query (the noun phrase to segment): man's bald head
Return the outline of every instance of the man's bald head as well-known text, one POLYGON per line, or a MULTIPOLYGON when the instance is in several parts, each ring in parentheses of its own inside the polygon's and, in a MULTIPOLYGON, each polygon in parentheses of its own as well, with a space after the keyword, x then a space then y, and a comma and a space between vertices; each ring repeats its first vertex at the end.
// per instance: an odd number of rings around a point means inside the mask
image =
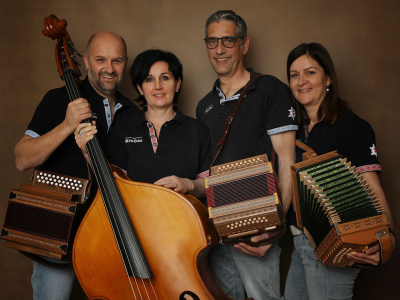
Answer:
POLYGON ((90 38, 89 38, 86 49, 86 54, 88 57, 90 53, 90 49, 93 42, 101 42, 114 43, 112 42, 118 43, 122 42, 123 46, 125 50, 125 58, 127 55, 127 48, 125 40, 122 37, 115 33, 110 31, 104 31, 93 34, 90 38))
POLYGON ((118 87, 122 82, 127 61, 127 51, 125 42, 121 36, 109 31, 104 31, 94 34, 89 40, 86 52, 84 55, 85 66, 88 71, 88 75, 89 81, 97 92, 106 98, 110 99, 114 98, 118 87))

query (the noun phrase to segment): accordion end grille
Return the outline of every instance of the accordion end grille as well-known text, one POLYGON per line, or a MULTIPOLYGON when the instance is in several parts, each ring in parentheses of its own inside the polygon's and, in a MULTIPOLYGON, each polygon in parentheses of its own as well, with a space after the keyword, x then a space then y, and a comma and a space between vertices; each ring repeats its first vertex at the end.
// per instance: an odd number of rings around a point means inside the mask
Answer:
POLYGON ((23 204, 10 202, 7 211, 4 227, 15 230, 56 240, 63 242, 68 242, 70 237, 71 227, 73 220, 73 216, 71 216, 57 212, 52 211, 41 208, 23 204))

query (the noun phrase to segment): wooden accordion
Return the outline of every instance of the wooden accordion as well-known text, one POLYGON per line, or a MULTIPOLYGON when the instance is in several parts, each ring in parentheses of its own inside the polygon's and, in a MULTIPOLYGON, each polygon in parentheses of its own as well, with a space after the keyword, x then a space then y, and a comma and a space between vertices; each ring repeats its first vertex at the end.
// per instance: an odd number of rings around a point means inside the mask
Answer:
POLYGON ((90 187, 89 180, 55 173, 37 169, 35 169, 32 176, 30 184, 22 184, 20 190, 11 190, 4 225, 1 234, 1 238, 6 240, 6 246, 12 248, 25 252, 38 255, 67 261, 71 259, 72 244, 79 225, 88 207, 86 203, 88 191, 90 187))
POLYGON ((352 266, 354 262, 347 258, 347 254, 353 252, 364 252, 371 246, 379 242, 381 249, 381 263, 385 262, 391 255, 391 243, 388 228, 390 221, 379 201, 366 183, 351 164, 335 151, 308 159, 292 166, 292 177, 294 197, 294 207, 297 217, 298 227, 304 231, 315 251, 317 259, 327 266, 343 267, 352 266))
POLYGON ((266 155, 255 156, 250 158, 211 167, 211 176, 205 178, 206 193, 210 219, 213 221, 220 242, 224 244, 232 244, 242 242, 256 246, 267 244, 282 236, 285 232, 284 213, 279 198, 279 193, 273 168, 266 155), (269 233, 269 239, 257 243, 253 243, 249 240, 252 236, 264 233, 269 233))

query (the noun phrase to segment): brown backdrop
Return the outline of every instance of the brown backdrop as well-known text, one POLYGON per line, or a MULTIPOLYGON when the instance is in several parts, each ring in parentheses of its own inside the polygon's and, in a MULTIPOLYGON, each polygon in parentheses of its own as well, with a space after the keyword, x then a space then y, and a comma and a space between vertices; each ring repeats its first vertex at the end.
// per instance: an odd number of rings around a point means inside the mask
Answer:
MULTIPOLYGON (((25 0, 8 1, 2 0, 0 6, 1 16, 0 21, 1 73, 0 88, 3 92, 0 104, 0 163, 2 167, 0 174, 0 226, 3 222, 10 188, 18 188, 22 182, 27 182, 31 172, 20 173, 15 169, 13 148, 23 134, 37 105, 47 90, 63 85, 56 72, 54 57, 55 43, 42 35, 43 19, 51 13, 68 21, 68 30, 77 48, 83 52, 88 38, 97 31, 110 30, 117 32, 126 39, 130 63, 139 52, 152 47, 173 51, 182 61, 185 75, 180 101, 181 110, 194 117, 197 101, 210 90, 216 76, 208 61, 203 40, 204 36, 204 22, 210 14, 220 9, 232 9, 247 21, 250 50, 246 58, 246 65, 253 67, 256 71, 275 75, 286 83, 285 67, 287 55, 294 47, 303 42, 318 42, 327 47, 335 63, 339 79, 341 97, 350 102, 355 112, 370 122, 376 132, 379 157, 383 170, 380 178, 396 222, 400 214, 398 169, 400 169, 398 125, 400 108, 398 97, 400 62, 400 2, 355 0, 351 1, 330 1, 311 0, 307 1, 269 0, 246 1, 234 0, 217 1, 213 0, 193 1, 174 0, 170 1, 150 0, 146 1, 124 0, 105 1, 101 0, 82 1, 72 0, 65 2, 58 0, 29 1, 25 0)), ((30 282, 32 262, 15 251, 4 247, 4 241, 0 241, 0 299, 28 299, 32 297, 30 282)), ((369 269, 361 271, 355 287, 355 299, 398 299, 399 258, 396 250, 393 258, 386 264, 378 269, 369 269)), ((289 234, 282 242, 282 279, 286 275, 292 244, 289 234)), ((127 78, 121 89, 123 93, 132 99, 136 96, 127 78)), ((77 287, 73 299, 86 299, 77 287)))

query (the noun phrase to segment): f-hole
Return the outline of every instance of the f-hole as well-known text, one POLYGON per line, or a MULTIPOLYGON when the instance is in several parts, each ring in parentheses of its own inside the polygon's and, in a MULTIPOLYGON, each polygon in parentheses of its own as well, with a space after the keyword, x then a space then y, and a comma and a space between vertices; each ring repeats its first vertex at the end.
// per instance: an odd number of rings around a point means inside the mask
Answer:
POLYGON ((179 299, 180 300, 200 300, 200 299, 195 293, 188 291, 183 292, 180 296, 179 299), (185 297, 186 295, 191 297, 188 297, 190 298, 185 297))

